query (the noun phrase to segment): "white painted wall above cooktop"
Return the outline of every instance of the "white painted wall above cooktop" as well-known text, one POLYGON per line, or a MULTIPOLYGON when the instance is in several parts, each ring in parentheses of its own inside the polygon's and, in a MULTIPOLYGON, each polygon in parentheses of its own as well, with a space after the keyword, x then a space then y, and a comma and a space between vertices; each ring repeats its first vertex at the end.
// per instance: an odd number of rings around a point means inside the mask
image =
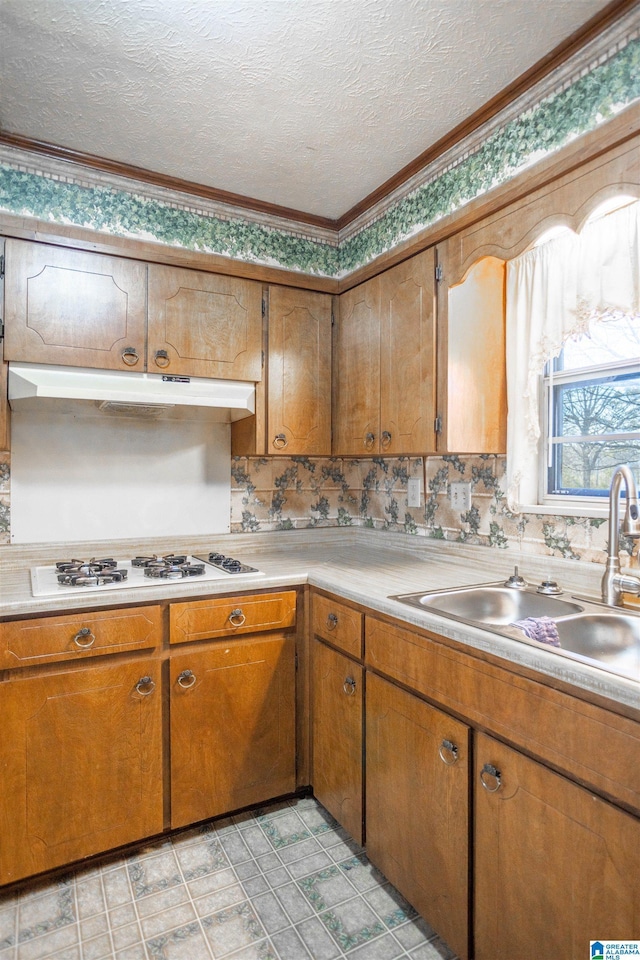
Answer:
POLYGON ((2 0, 0 38, 1 128, 6 131, 90 153, 231 192, 331 218, 340 216, 469 116, 609 4, 609 0, 2 0))

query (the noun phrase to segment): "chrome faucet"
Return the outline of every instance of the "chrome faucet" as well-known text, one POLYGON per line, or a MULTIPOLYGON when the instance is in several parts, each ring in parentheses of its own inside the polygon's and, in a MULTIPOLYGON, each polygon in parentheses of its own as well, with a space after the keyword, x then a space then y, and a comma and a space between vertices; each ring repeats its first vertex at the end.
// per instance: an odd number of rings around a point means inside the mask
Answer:
POLYGON ((619 554, 620 526, 619 510, 620 506, 620 489, 622 478, 625 482, 626 498, 626 506, 623 524, 623 535, 636 539, 640 538, 640 516, 636 483, 629 465, 620 465, 614 471, 611 482, 609 496, 608 551, 605 571, 602 581, 602 602, 615 606, 622 606, 622 593, 631 593, 640 596, 640 577, 621 574, 619 554))

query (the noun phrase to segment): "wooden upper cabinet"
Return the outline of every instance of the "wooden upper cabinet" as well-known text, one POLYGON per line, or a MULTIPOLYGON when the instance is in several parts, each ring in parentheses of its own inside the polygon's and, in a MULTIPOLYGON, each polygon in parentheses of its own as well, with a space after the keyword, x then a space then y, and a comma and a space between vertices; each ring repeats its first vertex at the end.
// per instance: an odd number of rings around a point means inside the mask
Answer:
POLYGON ((331 452, 331 343, 332 299, 330 295, 272 285, 269 289, 268 323, 265 327, 264 348, 267 359, 266 378, 256 389, 256 414, 232 424, 232 454, 237 456, 292 455, 328 456, 331 452))
POLYGON ((444 280, 440 287, 438 309, 441 337, 441 378, 439 394, 443 428, 440 440, 441 452, 472 453, 500 453, 505 451, 507 406, 506 395, 505 289, 506 262, 494 256, 483 257, 473 264, 458 283, 454 283, 455 273, 450 278, 447 262, 448 244, 437 250, 443 259, 444 280))
POLYGON ((380 275, 381 331, 380 364, 380 450, 386 454, 417 454, 435 450, 434 430, 436 377, 434 288, 435 256, 432 248, 380 275))
POLYGON ((259 282, 161 265, 149 265, 148 372, 216 378, 258 381, 262 375, 262 287, 259 282))
POLYGON ((339 299, 339 315, 335 339, 335 359, 334 455, 365 455, 379 452, 380 353, 380 279, 376 277, 341 295, 339 299))
POLYGON ((435 450, 435 368, 434 252, 431 248, 340 296, 340 315, 336 337, 334 444, 334 455, 401 454, 418 454, 435 450))
POLYGON ((331 451, 331 299, 328 295, 290 288, 270 287, 269 298, 267 452, 291 455, 312 455, 329 456, 331 451))
POLYGON ((146 265, 138 262, 17 240, 6 240, 5 314, 6 328, 5 360, 113 369, 144 368, 146 315, 146 265))

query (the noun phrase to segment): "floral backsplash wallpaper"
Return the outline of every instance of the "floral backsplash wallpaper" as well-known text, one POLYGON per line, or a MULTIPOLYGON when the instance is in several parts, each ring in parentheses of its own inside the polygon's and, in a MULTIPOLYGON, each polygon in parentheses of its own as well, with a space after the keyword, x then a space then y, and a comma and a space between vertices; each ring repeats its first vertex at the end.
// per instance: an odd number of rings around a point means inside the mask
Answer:
MULTIPOLYGON (((529 514, 513 515, 507 509, 505 492, 505 457, 500 455, 356 459, 338 458, 233 458, 231 465, 231 533, 237 533, 344 526, 360 526, 506 550, 511 548, 531 554, 600 563, 606 560, 607 526, 605 519, 529 514), (471 508, 463 513, 453 509, 448 496, 450 483, 463 480, 471 483, 471 508), (408 479, 420 477, 422 493, 420 508, 407 506, 408 479)), ((0 453, 0 544, 10 544, 10 453, 0 453)), ((632 544, 622 538, 621 550, 631 553, 632 544)))
POLYGON ((232 458, 231 531, 235 533, 331 526, 361 526, 499 549, 513 548, 532 554, 605 563, 607 529, 606 520, 529 514, 515 515, 508 511, 505 493, 505 457, 496 455, 464 456, 356 459, 328 458, 232 458), (448 496, 450 483, 463 480, 471 483, 471 508, 463 513, 453 509, 448 496), (423 492, 421 508, 407 506, 408 478, 420 477, 423 492))

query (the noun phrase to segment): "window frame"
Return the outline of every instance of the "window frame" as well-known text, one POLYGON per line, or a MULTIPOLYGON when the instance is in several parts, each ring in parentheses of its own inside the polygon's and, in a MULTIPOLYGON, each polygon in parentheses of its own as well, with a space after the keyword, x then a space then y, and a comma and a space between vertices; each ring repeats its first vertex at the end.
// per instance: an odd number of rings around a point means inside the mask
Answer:
MULTIPOLYGON (((573 491, 569 494, 551 493, 548 489, 552 461, 551 450, 552 445, 558 447, 567 442, 575 442, 583 438, 577 435, 570 435, 560 438, 556 431, 550 431, 550 424, 557 421, 557 406, 553 401, 554 388, 571 383, 587 383, 602 380, 608 376, 636 374, 640 384, 640 355, 634 360, 613 361, 572 369, 565 371, 556 367, 559 357, 549 361, 539 379, 539 395, 542 429, 537 460, 538 470, 538 503, 536 512, 548 512, 600 516, 606 516, 608 512, 608 490, 596 495, 582 495, 573 491)), ((640 440, 640 431, 615 434, 587 435, 596 439, 640 440)))

